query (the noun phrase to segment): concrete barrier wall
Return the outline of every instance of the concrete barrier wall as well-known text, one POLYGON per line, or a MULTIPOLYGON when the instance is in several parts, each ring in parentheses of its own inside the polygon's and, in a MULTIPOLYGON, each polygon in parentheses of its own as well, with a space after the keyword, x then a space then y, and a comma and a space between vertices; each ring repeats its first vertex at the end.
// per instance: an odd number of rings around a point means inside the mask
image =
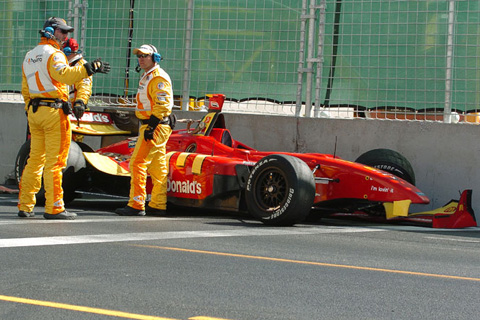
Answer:
POLYGON ((7 177, 13 172, 16 155, 21 146, 26 141, 26 130, 27 120, 24 109, 24 104, 16 103, 0 103, 0 179, 0 183, 4 183, 7 177))
MULTIPOLYGON (((465 189, 473 189, 473 207, 480 213, 480 182, 476 166, 480 159, 480 145, 477 141, 480 135, 480 127, 473 125, 461 125, 426 122, 409 122, 356 119, 325 119, 299 118, 279 116, 226 113, 225 117, 227 125, 231 131, 233 138, 259 150, 274 151, 333 153, 344 159, 353 161, 363 153, 376 148, 388 148, 398 151, 410 161, 415 171, 417 186, 432 200, 430 205, 412 207, 412 211, 425 211, 442 206, 450 200, 459 198, 459 192, 465 189)), ((3 114, 0 120, 0 147, 2 151, 0 161, 0 179, 4 178, 13 171, 15 158, 19 148, 25 140, 26 120, 22 104, 4 103, 0 105, 3 114)), ((176 111, 178 118, 199 118, 203 113, 191 113, 176 111)), ((91 139, 90 143, 94 148, 100 145, 99 140, 91 139)))

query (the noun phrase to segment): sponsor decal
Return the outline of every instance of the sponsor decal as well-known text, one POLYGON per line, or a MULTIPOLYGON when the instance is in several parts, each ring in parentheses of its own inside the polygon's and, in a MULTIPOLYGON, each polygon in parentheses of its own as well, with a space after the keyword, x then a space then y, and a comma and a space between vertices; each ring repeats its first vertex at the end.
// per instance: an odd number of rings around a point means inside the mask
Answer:
POLYGON ((27 63, 29 64, 32 63, 42 62, 42 55, 38 55, 34 58, 29 58, 27 63))
MULTIPOLYGON (((107 124, 112 123, 112 121, 108 114, 97 113, 91 112, 87 112, 81 117, 82 122, 87 122, 94 123, 92 122, 107 124)), ((71 114, 70 113, 69 118, 72 120, 76 120, 75 116, 71 114)))
POLYGON ((275 160, 277 159, 262 159, 264 160, 260 160, 250 173, 249 178, 247 182, 247 186, 246 187, 247 191, 251 191, 251 185, 252 183, 251 178, 261 165, 262 166, 264 163, 275 160))
POLYGON ((130 139, 132 140, 128 140, 128 147, 129 149, 134 148, 135 148, 137 140, 138 139, 130 139))
POLYGON ((396 172, 400 174, 403 173, 400 170, 393 166, 385 164, 378 164, 380 165, 375 165, 374 167, 381 170, 389 172, 396 172))
POLYGON ((387 187, 375 186, 372 185, 371 187, 371 191, 375 192, 390 193, 394 193, 394 189, 392 188, 387 187))
POLYGON ((172 180, 169 179, 167 182, 167 192, 179 193, 184 194, 196 194, 198 195, 202 193, 202 188, 201 184, 196 181, 190 181, 188 180, 184 181, 180 181, 172 180))
POLYGON ((287 210, 292 200, 293 195, 295 191, 293 188, 290 188, 288 196, 286 201, 283 206, 279 209, 274 211, 273 214, 266 218, 267 219, 273 219, 278 217, 286 211, 284 210, 287 210))

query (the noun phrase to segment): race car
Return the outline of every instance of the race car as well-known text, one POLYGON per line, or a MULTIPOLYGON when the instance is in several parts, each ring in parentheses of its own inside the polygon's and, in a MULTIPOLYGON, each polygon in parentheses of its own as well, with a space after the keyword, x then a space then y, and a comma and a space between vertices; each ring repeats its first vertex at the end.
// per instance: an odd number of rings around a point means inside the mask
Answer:
MULTIPOLYGON (((335 155, 315 153, 265 152, 256 150, 234 139, 226 125, 222 109, 225 95, 215 94, 208 100, 208 112, 198 121, 185 119, 179 120, 187 123, 187 129, 174 130, 167 144, 167 159, 169 164, 168 187, 168 202, 177 206, 239 212, 247 212, 267 225, 289 226, 302 222, 312 211, 330 215, 352 215, 421 222, 435 227, 452 228, 477 226, 470 204, 471 191, 464 196, 461 204, 457 203, 455 210, 433 211, 415 215, 409 214, 410 204, 429 204, 429 198, 416 187, 414 171, 407 159, 397 152, 389 149, 374 149, 360 156, 355 162, 344 160, 335 155)), ((119 142, 94 150, 81 141, 72 142, 63 183, 66 202, 73 200, 79 193, 84 192, 128 198, 130 180, 129 161, 138 137, 130 137, 119 142)), ((109 113, 90 113, 86 114, 76 126, 72 123, 74 133, 85 135, 91 134, 110 135, 128 133, 117 128, 109 113)), ((29 144, 28 140, 17 155, 16 170, 19 179, 28 156, 29 144)), ((147 194, 151 189, 151 181, 147 182, 147 194)))

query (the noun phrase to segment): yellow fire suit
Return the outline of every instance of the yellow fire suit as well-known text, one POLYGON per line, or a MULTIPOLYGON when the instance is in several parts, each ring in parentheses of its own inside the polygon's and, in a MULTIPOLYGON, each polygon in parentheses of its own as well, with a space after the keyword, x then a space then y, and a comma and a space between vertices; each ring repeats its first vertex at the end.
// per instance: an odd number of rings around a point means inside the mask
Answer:
POLYGON ((41 184, 42 172, 45 191, 45 213, 52 214, 57 214, 65 210, 63 200, 62 177, 62 170, 66 165, 71 139, 71 130, 69 118, 61 109, 57 109, 50 106, 39 106, 35 113, 30 103, 32 99, 59 99, 63 101, 68 101, 68 86, 88 76, 86 69, 82 66, 70 67, 64 54, 56 41, 42 37, 40 43, 33 49, 26 54, 22 67, 22 93, 25 103, 31 135, 31 143, 30 156, 24 169, 20 183, 20 189, 18 207, 20 211, 32 212, 35 204, 35 194, 39 191, 41 184))
POLYGON ((130 198, 127 206, 140 210, 145 210, 147 170, 150 174, 153 185, 149 207, 156 209, 165 210, 167 199, 167 181, 168 169, 166 161, 166 145, 172 131, 169 125, 160 123, 155 129, 153 140, 146 141, 144 138, 144 132, 148 125, 146 123, 152 114, 161 120, 171 114, 173 103, 173 94, 170 76, 161 68, 156 64, 153 68, 142 75, 136 97, 137 105, 136 116, 144 123, 139 130, 139 135, 130 163, 131 179, 130 198))
MULTIPOLYGON (((89 76, 78 81, 71 86, 70 87, 70 91, 69 98, 72 104, 76 101, 81 100, 86 106, 92 94, 92 86, 93 82, 92 80, 93 76, 89 76)), ((87 61, 83 58, 81 54, 77 54, 73 57, 68 59, 70 66, 83 66, 87 61)))

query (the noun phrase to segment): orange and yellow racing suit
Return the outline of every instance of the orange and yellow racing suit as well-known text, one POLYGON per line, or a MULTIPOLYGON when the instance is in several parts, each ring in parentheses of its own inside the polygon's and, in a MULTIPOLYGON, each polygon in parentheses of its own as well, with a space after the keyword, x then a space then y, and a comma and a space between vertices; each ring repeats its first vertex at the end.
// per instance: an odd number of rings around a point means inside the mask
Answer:
POLYGON ((45 191, 45 213, 52 214, 57 214, 65 210, 63 200, 62 177, 62 169, 65 168, 71 140, 71 130, 69 118, 61 108, 56 108, 52 101, 58 99, 64 102, 68 101, 69 85, 88 77, 87 70, 82 66, 70 67, 64 54, 60 49, 59 44, 54 40, 42 37, 40 43, 33 49, 26 54, 22 67, 22 93, 25 103, 31 136, 30 156, 24 169, 20 183, 20 189, 18 207, 20 211, 32 212, 35 205, 35 196, 41 187, 42 173, 45 191), (31 105, 31 101, 40 101, 44 103, 35 108, 31 105))
POLYGON ((147 122, 151 115, 156 117, 161 120, 170 115, 173 105, 173 94, 170 76, 161 68, 156 64, 153 68, 143 74, 140 80, 136 97, 137 105, 136 116, 144 123, 139 130, 139 136, 133 153, 130 162, 131 180, 130 197, 128 205, 133 208, 141 210, 145 210, 147 170, 151 177, 153 186, 149 205, 151 208, 165 210, 167 199, 167 181, 168 169, 166 161, 166 145, 172 131, 169 125, 160 123, 155 129, 153 140, 144 140, 144 132, 147 127, 147 122))
MULTIPOLYGON (((93 83, 92 78, 94 77, 90 76, 89 77, 81 79, 73 84, 70 88, 69 98, 72 105, 75 101, 82 100, 85 106, 87 105, 92 93, 92 85, 93 83)), ((83 66, 87 61, 83 58, 81 54, 77 54, 68 60, 71 67, 72 66, 83 66)))

